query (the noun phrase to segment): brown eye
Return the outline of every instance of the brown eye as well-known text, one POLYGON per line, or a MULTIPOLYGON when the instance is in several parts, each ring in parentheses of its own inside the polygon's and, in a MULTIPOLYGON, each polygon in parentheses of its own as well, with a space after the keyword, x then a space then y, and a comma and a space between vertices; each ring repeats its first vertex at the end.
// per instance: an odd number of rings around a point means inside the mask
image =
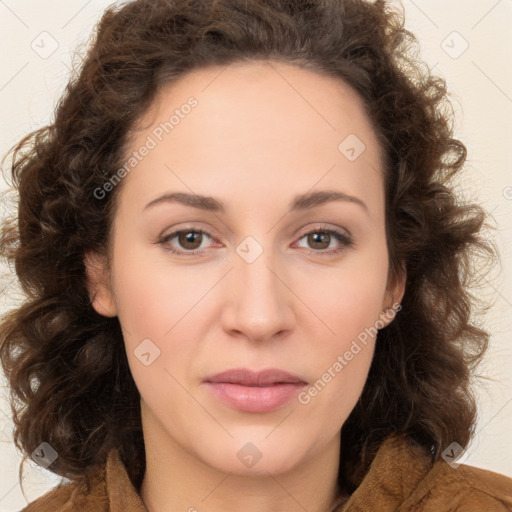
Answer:
POLYGON ((332 255, 340 252, 353 245, 353 241, 350 235, 336 230, 318 228, 304 234, 299 240, 306 238, 307 247, 303 247, 312 254, 322 255, 332 255), (339 242, 338 246, 333 248, 329 248, 333 240, 339 242))
POLYGON ((179 243, 182 248, 190 250, 194 250, 200 247, 202 239, 203 234, 199 232, 193 231, 180 231, 177 238, 179 243))
POLYGON ((158 243, 162 245, 172 253, 182 255, 195 255, 204 252, 200 247, 205 237, 213 239, 211 235, 205 231, 198 229, 184 229, 180 230, 177 230, 165 236, 158 240, 158 243), (174 238, 177 242, 171 243, 174 238))
POLYGON ((324 232, 319 231, 317 232, 312 232, 307 235, 308 239, 308 244, 312 245, 314 249, 322 250, 328 248, 330 241, 332 235, 324 231, 324 232))

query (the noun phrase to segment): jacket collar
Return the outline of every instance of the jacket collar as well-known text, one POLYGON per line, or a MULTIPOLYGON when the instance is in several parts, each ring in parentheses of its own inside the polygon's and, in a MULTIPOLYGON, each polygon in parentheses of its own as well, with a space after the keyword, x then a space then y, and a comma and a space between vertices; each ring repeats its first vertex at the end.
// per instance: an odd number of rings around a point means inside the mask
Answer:
POLYGON ((106 466, 106 489, 108 494, 109 508, 109 512, 148 512, 140 496, 132 483, 116 449, 112 449, 108 456, 106 466))
POLYGON ((386 439, 380 446, 374 459, 361 483, 347 501, 339 508, 336 512, 360 512, 374 510, 381 512, 394 512, 410 497, 433 466, 430 455, 419 445, 414 445, 403 436, 394 436, 386 439))

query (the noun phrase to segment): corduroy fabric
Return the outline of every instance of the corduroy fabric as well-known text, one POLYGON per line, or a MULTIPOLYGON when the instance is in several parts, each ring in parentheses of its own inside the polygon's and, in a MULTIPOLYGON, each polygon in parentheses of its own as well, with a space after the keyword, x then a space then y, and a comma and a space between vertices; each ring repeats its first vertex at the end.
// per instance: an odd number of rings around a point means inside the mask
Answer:
MULTIPOLYGON (((410 444, 404 436, 388 438, 381 445, 364 479, 349 499, 336 510, 340 512, 512 512, 512 479, 500 474, 462 464, 456 468, 441 460, 432 464, 430 457, 421 447, 410 444)), ((56 487, 27 506, 20 512, 148 512, 141 498, 132 484, 116 450, 111 450, 105 466, 98 470, 92 490, 85 496, 76 484, 70 483, 56 487)))

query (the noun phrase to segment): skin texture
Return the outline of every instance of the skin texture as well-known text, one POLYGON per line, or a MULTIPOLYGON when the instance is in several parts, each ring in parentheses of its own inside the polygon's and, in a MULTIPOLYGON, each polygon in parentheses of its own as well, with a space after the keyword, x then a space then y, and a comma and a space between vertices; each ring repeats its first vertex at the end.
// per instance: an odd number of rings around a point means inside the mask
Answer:
POLYGON ((405 278, 399 280, 393 289, 387 289, 388 258, 385 235, 384 196, 380 147, 357 94, 343 82, 283 63, 255 62, 193 71, 160 91, 157 100, 141 121, 127 148, 127 155, 141 147, 156 128, 193 95, 199 103, 124 177, 112 233, 111 274, 97 254, 86 255, 92 303, 99 313, 120 318, 130 367, 140 393, 147 468, 140 494, 150 512, 169 510, 249 511, 326 511, 334 503, 339 459, 339 431, 361 394, 373 356, 374 337, 305 405, 295 399, 273 411, 262 413, 241 412, 217 400, 202 381, 207 377, 230 368, 279 368, 297 375, 312 385, 348 350, 359 334, 379 320, 392 321, 382 313, 403 297, 405 278), (183 192, 213 196, 226 204, 226 213, 204 211, 176 203, 161 203, 144 210, 145 205, 165 192, 183 192), (287 213, 288 205, 297 194, 333 189, 362 199, 368 210, 351 201, 332 201, 311 209, 287 213), (350 134, 356 134, 367 149, 352 162, 337 147, 350 134), (176 229, 203 229, 211 233, 188 244, 177 236, 161 245, 155 242, 176 229), (147 338, 160 350, 160 355, 147 367, 133 352, 147 338), (322 231, 322 226, 351 236, 354 245, 345 246, 333 236, 317 241, 306 233, 322 231), (250 441, 262 456, 252 467, 245 466, 236 454, 250 441), (250 264, 236 252, 237 247, 264 251, 250 264), (201 255, 172 255, 169 247, 184 251, 205 250, 201 255), (341 248, 338 254, 322 255, 327 249, 341 248), (245 247, 246 236, 255 239, 245 247))

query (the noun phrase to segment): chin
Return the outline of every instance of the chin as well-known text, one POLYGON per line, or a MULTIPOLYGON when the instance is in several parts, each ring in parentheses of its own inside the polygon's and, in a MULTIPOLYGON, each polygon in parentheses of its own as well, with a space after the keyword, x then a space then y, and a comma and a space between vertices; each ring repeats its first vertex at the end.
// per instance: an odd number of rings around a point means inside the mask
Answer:
MULTIPOLYGON (((307 452, 303 446, 299 447, 299 441, 295 440, 293 435, 289 435, 283 430, 279 436, 275 430, 271 432, 275 427, 270 428, 266 427, 263 435, 261 427, 257 435, 252 435, 248 432, 239 432, 237 436, 222 441, 218 439, 208 452, 204 454, 197 454, 209 465, 223 472, 246 476, 251 475, 268 476, 268 473, 274 474, 285 473, 291 470, 299 464, 307 452)), ((254 428, 248 430, 254 433, 254 428)), ((300 444, 305 443, 302 438, 300 444)))

